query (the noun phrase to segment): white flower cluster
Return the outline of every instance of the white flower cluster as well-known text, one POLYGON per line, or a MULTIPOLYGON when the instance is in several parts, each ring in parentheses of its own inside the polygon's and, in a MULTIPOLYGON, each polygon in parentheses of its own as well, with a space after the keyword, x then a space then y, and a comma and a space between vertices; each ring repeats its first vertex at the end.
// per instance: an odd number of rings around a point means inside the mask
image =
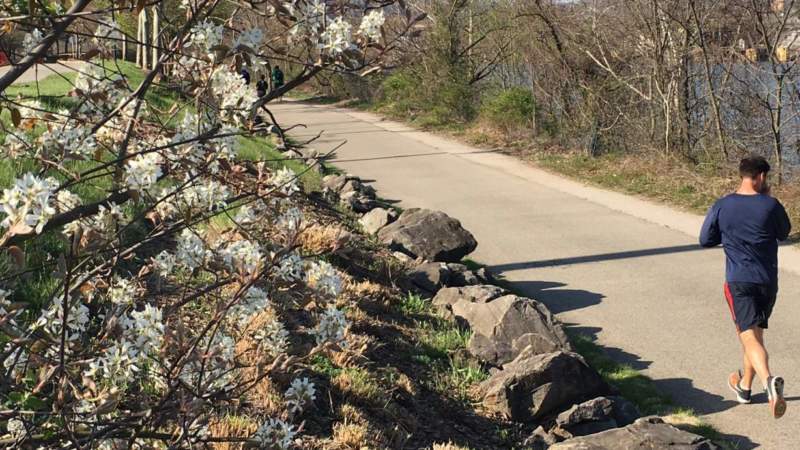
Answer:
POLYGON ((250 28, 250 29, 243 31, 237 38, 234 45, 235 48, 242 46, 246 47, 254 51, 257 51, 264 37, 263 31, 259 28, 250 28))
POLYGON ((22 53, 26 55, 32 52, 36 47, 41 42, 43 38, 43 34, 38 28, 34 28, 31 32, 26 34, 23 39, 22 46, 22 53))
POLYGON ((329 306, 320 319, 314 333, 318 344, 329 342, 336 344, 343 344, 345 340, 345 335, 348 324, 343 312, 337 309, 333 306, 329 306))
POLYGON ((202 352, 198 359, 189 364, 185 365, 180 376, 183 381, 191 385, 200 393, 211 391, 216 391, 228 388, 234 380, 236 373, 232 370, 235 366, 236 346, 234 339, 223 333, 217 332, 209 342, 207 338, 198 347, 202 352))
POLYGON ((24 119, 38 119, 43 117, 46 111, 42 104, 37 100, 30 100, 23 102, 19 109, 21 117, 24 119))
POLYGON ((177 262, 176 256, 172 254, 165 250, 160 253, 152 259, 153 267, 158 275, 162 277, 165 277, 169 275, 173 272, 177 262))
POLYGON ((97 146, 94 136, 88 134, 85 127, 78 125, 71 125, 67 123, 62 127, 53 127, 45 131, 40 137, 40 143, 45 154, 52 155, 57 155, 63 152, 68 155, 85 159, 91 159, 97 146))
POLYGON ((300 280, 303 276, 303 261, 299 254, 293 252, 283 256, 277 266, 276 271, 276 275, 283 280, 290 282, 300 280))
POLYGON ((260 265, 263 256, 260 245, 249 240, 243 239, 231 243, 226 247, 220 253, 228 267, 248 274, 254 273, 260 265))
POLYGON ((249 117, 250 108, 254 102, 258 99, 255 91, 252 86, 247 85, 244 79, 238 74, 229 70, 225 67, 219 67, 212 75, 211 84, 213 93, 217 98, 220 110, 220 120, 224 122, 231 123, 237 126, 243 125, 249 117))
MULTIPOLYGON (((42 311, 39 317, 30 327, 31 330, 43 329, 53 336, 60 337, 64 319, 62 298, 58 298, 53 301, 50 306, 42 311)), ((89 309, 79 301, 74 301, 70 307, 67 317, 67 321, 66 340, 70 342, 78 340, 86 330, 90 320, 89 315, 89 309)))
POLYGON ((193 269, 203 265, 210 256, 210 252, 201 238, 194 232, 188 229, 182 231, 177 241, 177 259, 179 263, 189 269, 193 269))
POLYGON ((381 36, 381 28, 385 22, 385 17, 382 10, 374 10, 363 17, 358 32, 372 41, 378 41, 381 36))
POLYGON ((157 152, 151 152, 150 153, 140 154, 128 161, 126 165, 125 178, 126 185, 131 189, 139 191, 145 191, 154 186, 163 173, 161 167, 162 158, 157 152))
POLYGON ((148 355, 156 355, 160 350, 163 341, 164 329, 162 310, 147 303, 144 310, 131 312, 129 316, 124 319, 123 324, 125 331, 126 338, 131 342, 138 352, 148 355))
POLYGON ((78 221, 72 222, 64 226, 64 233, 67 235, 75 234, 80 230, 96 232, 102 236, 108 237, 112 235, 116 230, 117 225, 123 225, 127 223, 122 207, 110 201, 108 205, 100 205, 98 209, 98 213, 88 218, 78 221))
POLYGON ((290 412, 295 413, 302 412, 304 406, 312 402, 316 399, 316 390, 314 384, 307 378, 298 378, 293 380, 284 397, 288 408, 290 412))
POLYGON ((222 42, 223 32, 223 25, 216 25, 207 19, 202 22, 194 26, 191 31, 191 39, 188 44, 194 46, 199 50, 204 51, 209 57, 213 57, 212 49, 217 46, 222 42))
POLYGON ((88 369, 84 371, 83 376, 89 379, 113 385, 125 385, 132 381, 140 370, 138 357, 135 349, 129 341, 122 340, 113 343, 110 347, 106 348, 100 357, 94 359, 89 362, 88 369))
POLYGON ((13 187, 3 190, 3 194, 0 198, 0 207, 6 215, 5 219, 0 223, 0 227, 9 228, 19 223, 35 229, 37 234, 41 233, 47 221, 57 212, 51 203, 53 192, 58 186, 57 182, 52 178, 42 179, 28 172, 24 177, 16 179, 13 187))
POLYGON ((230 308, 229 312, 238 323, 240 327, 245 327, 253 316, 265 310, 269 307, 269 299, 265 291, 256 287, 250 287, 241 300, 230 308))
MULTIPOLYGON (((79 71, 74 83, 75 87, 79 92, 84 101, 81 105, 80 112, 87 115, 100 115, 109 112, 121 102, 126 95, 126 90, 120 89, 119 84, 123 79, 120 75, 114 73, 114 79, 110 78, 102 66, 87 64, 79 71)), ((64 117, 70 117, 69 111, 58 114, 64 117)))
POLYGON ((309 286, 322 293, 328 294, 333 297, 337 297, 341 292, 342 288, 342 280, 331 264, 324 261, 312 262, 306 272, 306 282, 309 286))
POLYGON ((300 191, 300 187, 299 187, 296 174, 290 169, 286 167, 284 167, 273 173, 268 182, 278 191, 288 196, 300 191))
POLYGON ((351 35, 352 25, 341 16, 336 18, 328 24, 327 28, 320 34, 321 42, 318 47, 333 56, 338 55, 350 49, 354 48, 351 35))
POLYGON ((298 0, 292 0, 292 3, 285 3, 284 6, 289 13, 297 20, 295 24, 290 30, 290 41, 301 37, 318 36, 324 24, 326 16, 326 3, 320 0, 306 1, 299 9, 296 4, 298 0))
POLYGON ((21 420, 14 418, 7 420, 6 427, 8 434, 13 440, 18 441, 24 438, 27 433, 25 425, 21 420))
POLYGON ((68 190, 65 189, 58 192, 56 196, 56 210, 60 213, 66 212, 71 210, 75 208, 81 204, 81 200, 80 196, 68 190))
POLYGON ((113 279, 106 293, 107 300, 116 305, 125 306, 131 305, 135 301, 137 290, 134 283, 128 279, 117 276, 113 279))
POLYGON ((299 231, 304 218, 302 211, 296 207, 290 208, 279 217, 278 221, 278 225, 285 230, 290 233, 295 233, 299 231))
POLYGON ((259 347, 263 349, 269 354, 275 356, 285 352, 288 347, 288 343, 289 333, 278 319, 274 319, 264 325, 264 327, 257 330, 253 333, 253 338, 259 343, 259 347))
POLYGON ((166 200, 160 202, 156 207, 158 214, 164 219, 170 218, 180 211, 184 213, 210 211, 225 206, 229 193, 228 187, 214 180, 205 180, 201 179, 195 181, 176 194, 176 187, 165 187, 159 190, 154 194, 156 198, 166 200))
POLYGON ((270 419, 260 426, 252 438, 257 442, 262 449, 275 449, 284 450, 288 449, 293 445, 293 441, 297 433, 292 425, 285 422, 279 419, 270 419))

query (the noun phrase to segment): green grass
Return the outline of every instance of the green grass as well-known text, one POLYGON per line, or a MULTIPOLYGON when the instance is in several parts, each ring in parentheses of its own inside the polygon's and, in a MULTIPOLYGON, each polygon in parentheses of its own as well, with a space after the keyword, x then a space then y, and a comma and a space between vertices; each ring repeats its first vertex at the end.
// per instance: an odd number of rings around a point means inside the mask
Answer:
POLYGON ((246 160, 255 161, 265 161, 268 167, 275 169, 286 167, 300 175, 300 180, 306 192, 320 191, 322 188, 322 175, 314 169, 308 170, 308 167, 302 161, 289 159, 277 150, 273 142, 267 138, 259 137, 242 136, 239 141, 240 145, 238 151, 240 157, 246 160))

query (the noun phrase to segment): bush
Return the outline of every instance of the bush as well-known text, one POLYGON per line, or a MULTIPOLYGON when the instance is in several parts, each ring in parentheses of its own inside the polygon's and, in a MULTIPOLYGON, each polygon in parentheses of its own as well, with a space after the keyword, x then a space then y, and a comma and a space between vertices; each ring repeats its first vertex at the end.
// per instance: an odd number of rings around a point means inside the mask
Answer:
POLYGON ((535 109, 533 96, 530 90, 522 87, 514 87, 509 89, 505 89, 493 94, 486 96, 481 106, 480 115, 482 119, 491 125, 506 131, 521 129, 529 129, 532 124, 532 120, 535 109))

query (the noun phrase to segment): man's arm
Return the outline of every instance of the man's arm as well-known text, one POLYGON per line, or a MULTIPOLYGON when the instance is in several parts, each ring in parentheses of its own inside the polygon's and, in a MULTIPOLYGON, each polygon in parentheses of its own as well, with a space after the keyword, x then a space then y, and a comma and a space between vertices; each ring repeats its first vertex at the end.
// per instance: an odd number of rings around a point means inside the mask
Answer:
POLYGON ((710 209, 707 214, 700 232, 699 241, 700 245, 704 247, 713 247, 719 245, 721 242, 721 235, 718 222, 719 210, 719 202, 716 202, 710 209))
POLYGON ((786 240, 788 236, 791 231, 791 223, 789 218, 783 206, 780 202, 776 202, 776 206, 773 211, 773 219, 775 224, 776 230, 776 238, 781 241, 786 240))

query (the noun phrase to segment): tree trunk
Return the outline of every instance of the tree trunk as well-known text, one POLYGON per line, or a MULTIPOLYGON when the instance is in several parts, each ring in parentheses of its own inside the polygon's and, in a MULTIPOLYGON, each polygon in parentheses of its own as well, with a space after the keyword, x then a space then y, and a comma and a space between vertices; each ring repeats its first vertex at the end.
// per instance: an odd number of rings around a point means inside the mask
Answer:
POLYGON ((158 5, 152 7, 152 45, 151 49, 152 57, 152 66, 154 69, 157 65, 159 57, 159 42, 160 28, 158 5))

